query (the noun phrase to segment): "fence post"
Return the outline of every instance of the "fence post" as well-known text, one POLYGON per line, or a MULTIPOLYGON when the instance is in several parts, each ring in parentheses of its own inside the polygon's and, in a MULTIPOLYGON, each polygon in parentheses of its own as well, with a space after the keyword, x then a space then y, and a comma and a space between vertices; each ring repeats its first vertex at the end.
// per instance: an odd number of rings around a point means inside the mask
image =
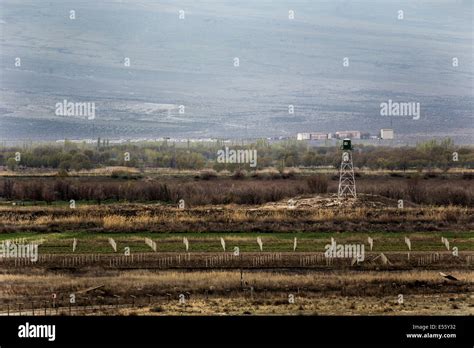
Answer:
POLYGON ((116 299, 116 308, 118 308, 119 302, 119 297, 121 297, 117 295, 113 295, 116 299))

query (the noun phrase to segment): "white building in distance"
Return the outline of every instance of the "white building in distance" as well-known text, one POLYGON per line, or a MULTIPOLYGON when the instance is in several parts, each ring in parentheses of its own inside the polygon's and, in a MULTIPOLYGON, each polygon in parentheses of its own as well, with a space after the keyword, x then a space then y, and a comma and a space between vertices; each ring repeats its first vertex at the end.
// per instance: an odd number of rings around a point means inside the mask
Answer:
POLYGON ((309 134, 311 133, 297 133, 297 140, 310 140, 311 135, 309 134))
POLYGON ((381 129, 380 132, 380 137, 381 139, 390 140, 394 139, 394 133, 393 129, 381 129))
POLYGON ((324 140, 328 139, 328 134, 326 133, 310 133, 310 139, 313 140, 324 140))
POLYGON ((310 132, 312 133, 297 133, 297 140, 327 140, 328 138, 328 134, 326 133, 314 132, 310 132))

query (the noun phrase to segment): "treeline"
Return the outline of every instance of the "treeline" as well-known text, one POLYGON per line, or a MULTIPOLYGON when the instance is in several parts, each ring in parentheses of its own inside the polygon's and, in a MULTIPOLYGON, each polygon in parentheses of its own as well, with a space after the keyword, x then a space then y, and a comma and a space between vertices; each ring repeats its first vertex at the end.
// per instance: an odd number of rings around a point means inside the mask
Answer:
MULTIPOLYGON (((66 171, 75 170, 85 170, 110 166, 125 166, 139 168, 167 168, 199 170, 205 168, 211 168, 217 171, 225 170, 234 171, 238 169, 252 170, 273 167, 278 169, 288 167, 319 167, 324 166, 336 168, 340 165, 341 155, 338 147, 313 147, 304 142, 288 141, 269 144, 267 140, 259 140, 252 144, 242 145, 232 145, 223 142, 209 143, 174 143, 162 142, 113 145, 99 139, 96 145, 74 143, 67 141, 63 144, 35 145, 16 147, 0 147, 0 165, 11 170, 19 170, 25 168, 48 168, 66 171), (233 164, 219 162, 217 152, 226 147, 236 150, 257 150, 257 166, 252 168, 248 163, 233 164)), ((474 168, 474 147, 456 147, 450 139, 439 141, 429 141, 416 146, 392 147, 356 145, 354 152, 354 165, 359 168, 399 170, 414 169, 433 169, 437 168, 445 170, 453 167, 466 168, 474 168)))

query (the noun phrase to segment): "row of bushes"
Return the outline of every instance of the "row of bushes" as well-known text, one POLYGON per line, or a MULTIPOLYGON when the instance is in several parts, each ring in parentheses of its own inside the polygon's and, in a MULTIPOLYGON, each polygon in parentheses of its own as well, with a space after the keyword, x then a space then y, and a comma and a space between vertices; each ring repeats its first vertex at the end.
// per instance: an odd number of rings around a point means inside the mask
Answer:
MULTIPOLYGON (((0 181, 0 197, 6 200, 35 201, 43 201, 49 203, 55 201, 83 200, 101 203, 105 200, 112 201, 147 202, 162 202, 175 204, 181 199, 185 200, 187 205, 224 204, 260 204, 306 194, 336 193, 338 182, 325 175, 315 175, 304 178, 300 177, 287 180, 259 180, 255 179, 237 180, 230 178, 220 178, 216 180, 199 180, 169 179, 165 181, 135 180, 126 182, 113 180, 81 181, 76 178, 38 178, 33 180, 7 179, 0 181)), ((455 205, 470 206, 474 205, 474 189, 468 180, 423 180, 415 178, 387 178, 381 179, 363 178, 357 181, 358 192, 379 195, 394 199, 402 199, 419 204, 442 205, 455 205)))
POLYGON ((305 183, 283 185, 273 182, 264 185, 254 182, 240 182, 238 186, 229 185, 229 181, 210 182, 206 181, 192 182, 180 182, 162 183, 153 181, 149 182, 142 181, 116 182, 112 181, 99 183, 83 182, 76 182, 64 179, 58 179, 51 183, 44 180, 18 181, 5 180, 0 187, 0 196, 6 200, 39 201, 45 202, 77 200, 94 201, 99 204, 104 201, 155 202, 175 203, 182 199, 189 205, 220 204, 261 204, 266 202, 277 201, 287 197, 302 194, 309 192, 305 183))

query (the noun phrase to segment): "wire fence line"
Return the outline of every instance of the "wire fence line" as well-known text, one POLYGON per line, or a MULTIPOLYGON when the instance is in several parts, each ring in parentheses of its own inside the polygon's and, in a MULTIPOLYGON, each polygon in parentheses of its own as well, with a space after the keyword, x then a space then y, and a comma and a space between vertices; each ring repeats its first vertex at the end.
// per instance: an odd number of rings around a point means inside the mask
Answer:
POLYGON ((74 269, 86 267, 101 267, 106 269, 228 269, 253 268, 257 269, 272 268, 313 268, 324 267, 344 268, 348 267, 359 268, 369 267, 381 264, 379 256, 383 255, 382 260, 389 260, 389 262, 382 262, 381 266, 389 268, 432 267, 441 266, 445 267, 470 268, 474 265, 474 252, 461 251, 458 256, 453 256, 450 251, 436 252, 408 252, 366 252, 363 260, 358 260, 355 256, 341 257, 328 256, 323 252, 242 252, 237 255, 231 252, 222 252, 144 253, 132 253, 128 255, 106 254, 83 254, 77 255, 47 254, 39 255, 36 261, 26 258, 10 258, 0 257, 0 267, 10 268, 31 267, 40 267, 54 269, 74 269))
POLYGON ((66 300, 60 300, 56 301, 50 300, 30 301, 26 300, 22 302, 12 301, 0 305, 0 316, 43 316, 66 315, 70 315, 88 313, 101 312, 109 310, 116 310, 122 308, 137 308, 162 304, 170 301, 170 298, 150 297, 139 297, 127 299, 113 296, 109 298, 96 298, 78 299, 75 303, 71 303, 66 300))
POLYGON ((266 299, 274 293, 281 293, 283 298, 289 293, 297 294, 300 296, 305 296, 312 291, 306 287, 278 289, 274 291, 263 287, 249 286, 242 287, 221 289, 217 291, 206 290, 195 294, 186 291, 161 294, 121 295, 115 295, 99 296, 95 295, 87 296, 76 296, 73 304, 69 299, 69 295, 65 294, 61 294, 57 299, 41 299, 37 298, 31 299, 25 298, 21 300, 11 300, 0 304, 0 316, 45 316, 68 315, 98 314, 107 311, 116 311, 122 309, 128 309, 153 308, 173 303, 182 308, 186 308, 187 305, 192 303, 193 298, 205 299, 206 300, 211 298, 215 295, 225 295, 227 298, 231 293, 250 300, 261 299, 266 299))

